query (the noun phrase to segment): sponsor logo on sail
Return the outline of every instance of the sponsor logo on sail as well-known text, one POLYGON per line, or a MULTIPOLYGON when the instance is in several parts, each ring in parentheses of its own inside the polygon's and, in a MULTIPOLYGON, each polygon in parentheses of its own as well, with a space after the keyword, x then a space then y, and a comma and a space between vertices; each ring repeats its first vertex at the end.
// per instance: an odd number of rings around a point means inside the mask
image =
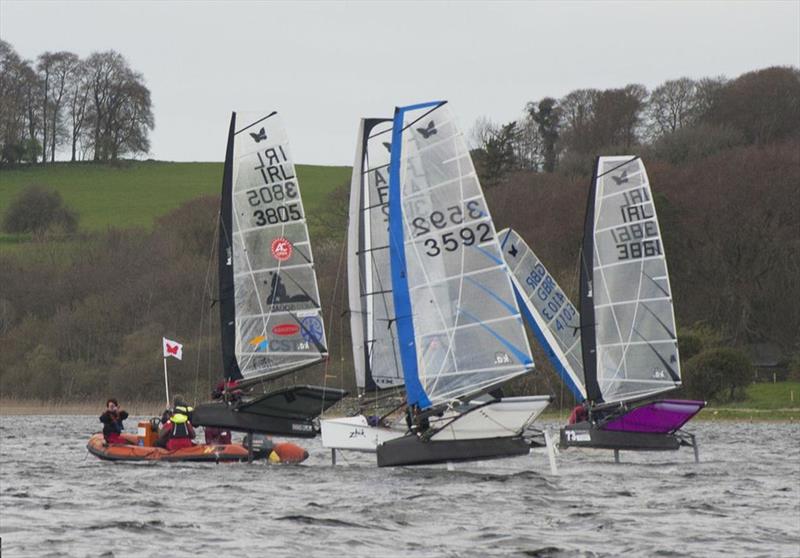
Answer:
POLYGON ((301 321, 302 327, 302 335, 305 341, 319 343, 322 337, 323 329, 321 320, 315 316, 303 318, 301 321))
POLYGON ((280 336, 293 336, 299 333, 301 329, 299 325, 292 323, 285 323, 283 324, 279 324, 275 326, 271 330, 273 334, 280 336))
POLYGON ((278 237, 273 240, 271 244, 271 252, 273 257, 280 262, 287 261, 292 255, 293 247, 290 241, 284 237, 278 237))
POLYGON ((248 343, 255 347, 254 352, 282 352, 293 351, 295 347, 294 343, 289 340, 283 339, 270 339, 263 335, 252 338, 248 343))

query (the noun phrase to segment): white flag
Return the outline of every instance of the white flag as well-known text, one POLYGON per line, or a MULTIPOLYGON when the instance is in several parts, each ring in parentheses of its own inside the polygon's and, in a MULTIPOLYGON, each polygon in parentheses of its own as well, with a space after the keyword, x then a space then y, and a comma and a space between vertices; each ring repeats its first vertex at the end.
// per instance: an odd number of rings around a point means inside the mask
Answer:
POLYGON ((178 360, 182 360, 182 354, 183 344, 164 338, 163 339, 163 354, 164 358, 170 357, 174 357, 178 359, 178 360))

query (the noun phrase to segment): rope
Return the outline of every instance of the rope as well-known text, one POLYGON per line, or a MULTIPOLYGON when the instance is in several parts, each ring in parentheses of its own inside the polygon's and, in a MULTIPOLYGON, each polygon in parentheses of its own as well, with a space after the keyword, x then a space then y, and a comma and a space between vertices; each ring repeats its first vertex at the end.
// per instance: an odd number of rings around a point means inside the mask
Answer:
MULTIPOLYGON (((345 237, 343 241, 337 266, 337 271, 330 306, 328 335, 331 340, 334 336, 334 313, 336 298, 338 292, 340 280, 342 273, 342 265, 345 256, 347 245, 347 230, 345 230, 345 237)), ((325 361, 323 372, 323 388, 327 388, 327 383, 331 360, 330 355, 325 361)), ((321 416, 325 409, 325 399, 321 398, 319 415, 321 416)), ((343 355, 343 350, 342 341, 340 335, 340 355, 343 355)), ((343 373, 343 364, 340 371, 343 373)), ((327 344, 330 346, 330 342, 327 344)))
MULTIPOLYGON (((204 321, 206 312, 206 308, 202 301, 206 298, 210 298, 211 289, 210 282, 210 276, 219 235, 218 233, 220 225, 220 213, 217 211, 217 218, 215 224, 213 238, 211 242, 211 248, 209 253, 206 273, 200 298, 200 317, 196 339, 196 346, 198 347, 195 371, 194 400, 199 400, 199 390, 200 356, 199 347, 201 346, 204 321)), ((210 383, 210 367, 211 363, 210 344, 209 345, 208 364, 207 368, 208 372, 208 379, 210 383)), ((209 313, 209 334, 208 339, 210 339, 211 328, 210 311, 209 313)))

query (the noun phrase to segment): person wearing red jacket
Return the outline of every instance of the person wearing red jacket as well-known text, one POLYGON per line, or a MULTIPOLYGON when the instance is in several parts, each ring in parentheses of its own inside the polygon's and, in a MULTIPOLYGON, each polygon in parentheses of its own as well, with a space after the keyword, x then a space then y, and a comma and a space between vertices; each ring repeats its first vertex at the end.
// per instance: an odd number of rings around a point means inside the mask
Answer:
POLYGON ((190 415, 192 410, 181 397, 176 397, 174 403, 174 407, 168 419, 164 424, 159 433, 159 443, 169 450, 175 450, 194 446, 192 440, 196 436, 194 428, 190 420, 190 415))

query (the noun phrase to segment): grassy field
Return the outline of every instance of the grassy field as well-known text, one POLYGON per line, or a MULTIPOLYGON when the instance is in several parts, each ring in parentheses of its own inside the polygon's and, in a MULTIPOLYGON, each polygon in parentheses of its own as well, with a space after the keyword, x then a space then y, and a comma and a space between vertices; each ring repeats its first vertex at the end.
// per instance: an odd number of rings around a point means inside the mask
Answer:
MULTIPOLYGON (((115 165, 80 163, 75 164, 65 163, 0 171, 0 214, 24 187, 35 184, 55 189, 60 192, 66 204, 80 213, 80 229, 87 231, 102 229, 110 226, 123 228, 137 226, 150 227, 156 218, 179 206, 188 200, 204 195, 219 196, 223 163, 185 163, 146 161, 126 161, 115 165)), ((350 167, 298 165, 297 170, 306 212, 312 214, 325 204, 327 194, 350 179, 350 167)), ((0 243, 12 244, 28 239, 5 234, 0 243)))

